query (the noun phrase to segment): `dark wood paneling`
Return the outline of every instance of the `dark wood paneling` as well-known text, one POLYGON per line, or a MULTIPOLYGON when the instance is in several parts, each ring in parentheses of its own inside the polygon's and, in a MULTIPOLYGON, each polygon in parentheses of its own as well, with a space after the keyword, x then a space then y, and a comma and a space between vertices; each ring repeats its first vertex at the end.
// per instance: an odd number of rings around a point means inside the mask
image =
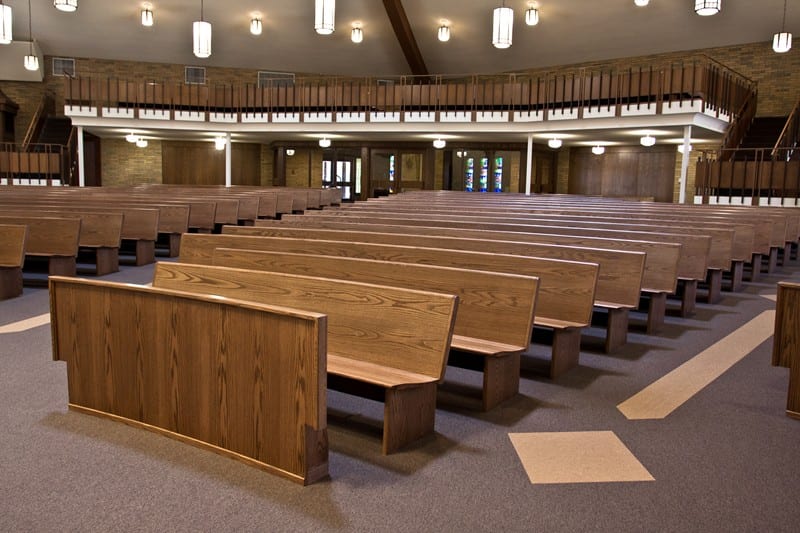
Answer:
MULTIPOLYGON (((174 184, 225 185, 225 150, 216 150, 213 143, 204 142, 162 141, 162 168, 163 184, 174 184)), ((260 144, 234 143, 232 147, 232 184, 237 185, 260 185, 260 144)))
POLYGON ((630 147, 607 147, 604 155, 598 156, 594 155, 589 147, 572 148, 570 152, 570 166, 568 190, 570 194, 595 195, 614 197, 651 197, 658 201, 671 202, 673 198, 673 188, 676 152, 672 146, 646 148, 630 147))

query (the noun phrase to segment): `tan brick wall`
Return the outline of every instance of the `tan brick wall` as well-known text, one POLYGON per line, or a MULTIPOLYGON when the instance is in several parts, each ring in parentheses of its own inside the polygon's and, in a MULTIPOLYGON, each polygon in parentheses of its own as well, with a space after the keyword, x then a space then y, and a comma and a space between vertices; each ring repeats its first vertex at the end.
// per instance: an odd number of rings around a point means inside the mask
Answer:
POLYGON ((102 186, 129 185, 148 183, 162 183, 162 157, 161 142, 156 140, 149 140, 147 148, 139 148, 123 139, 103 138, 101 144, 102 186))
POLYGON ((20 143, 22 142, 35 112, 39 105, 45 92, 46 86, 41 83, 4 81, 0 83, 0 88, 6 95, 10 99, 20 107, 15 118, 14 128, 15 134, 15 142, 20 143))

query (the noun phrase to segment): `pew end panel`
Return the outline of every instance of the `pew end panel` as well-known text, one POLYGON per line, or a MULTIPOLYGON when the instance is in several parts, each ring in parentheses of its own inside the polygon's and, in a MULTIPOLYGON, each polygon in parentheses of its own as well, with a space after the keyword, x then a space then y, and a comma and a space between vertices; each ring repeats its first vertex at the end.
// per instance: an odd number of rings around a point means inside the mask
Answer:
POLYGON ((70 409, 126 423, 230 457, 301 484, 309 484, 328 476, 328 457, 326 407, 326 317, 322 314, 237 300, 151 287, 51 276, 50 299, 53 360, 66 362, 70 409))

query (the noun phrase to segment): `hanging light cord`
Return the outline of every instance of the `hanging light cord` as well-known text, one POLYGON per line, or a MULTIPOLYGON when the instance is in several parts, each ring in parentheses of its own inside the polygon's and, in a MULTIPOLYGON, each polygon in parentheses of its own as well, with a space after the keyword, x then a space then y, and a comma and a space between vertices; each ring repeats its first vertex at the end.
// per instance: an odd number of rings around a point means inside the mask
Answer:
POLYGON ((30 49, 30 55, 33 55, 33 51, 32 44, 33 40, 32 29, 32 17, 31 4, 31 0, 28 0, 29 16, 29 27, 30 49))
POLYGON ((781 32, 784 33, 785 31, 785 23, 787 8, 787 4, 788 0, 784 0, 784 7, 782 23, 782 28, 781 32))
POLYGON ((203 0, 201 0, 201 21, 204 21, 204 4, 203 0))

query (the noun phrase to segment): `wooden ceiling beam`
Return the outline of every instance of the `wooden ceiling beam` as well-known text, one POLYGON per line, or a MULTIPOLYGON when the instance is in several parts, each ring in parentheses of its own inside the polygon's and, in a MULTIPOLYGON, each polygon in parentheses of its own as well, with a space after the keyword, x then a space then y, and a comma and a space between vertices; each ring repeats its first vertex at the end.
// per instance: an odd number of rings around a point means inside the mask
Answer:
POLYGON ((425 76, 429 74, 423 58, 416 41, 404 9, 401 0, 383 0, 384 7, 394 30, 396 36, 413 75, 425 76))

